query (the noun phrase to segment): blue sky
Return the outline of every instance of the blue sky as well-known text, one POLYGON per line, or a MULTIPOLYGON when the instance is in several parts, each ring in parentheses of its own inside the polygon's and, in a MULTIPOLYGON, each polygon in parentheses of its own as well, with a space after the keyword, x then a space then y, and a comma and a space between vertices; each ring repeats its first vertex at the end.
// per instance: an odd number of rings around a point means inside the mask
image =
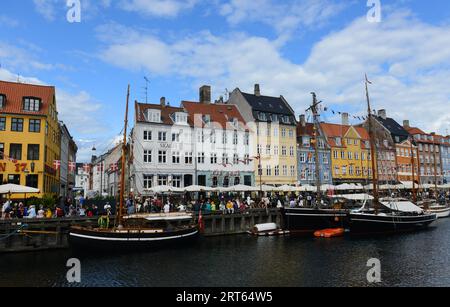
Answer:
MULTIPOLYGON (((80 148, 79 161, 88 159, 94 144, 101 153, 113 144, 122 127, 127 83, 131 84, 131 99, 144 101, 144 75, 150 79, 147 101, 156 102, 164 95, 172 105, 179 105, 180 100, 197 100, 199 85, 208 84, 213 85, 213 98, 237 87, 244 91, 251 91, 254 83, 260 83, 263 94, 285 96, 299 115, 310 102, 310 92, 315 91, 328 107, 356 115, 364 114, 363 75, 367 72, 373 82, 371 89, 374 108, 388 108, 388 114, 401 122, 406 119, 428 132, 448 133, 450 118, 448 111, 450 96, 450 3, 443 0, 428 1, 416 0, 391 1, 381 0, 382 22, 372 23, 365 18, 369 9, 365 0, 284 0, 82 0, 81 23, 68 23, 66 0, 3 0, 0 12, 0 79, 21 81, 50 84, 57 87, 60 119, 67 123, 80 148)), ((338 121, 330 112, 323 115, 323 120, 338 121)))

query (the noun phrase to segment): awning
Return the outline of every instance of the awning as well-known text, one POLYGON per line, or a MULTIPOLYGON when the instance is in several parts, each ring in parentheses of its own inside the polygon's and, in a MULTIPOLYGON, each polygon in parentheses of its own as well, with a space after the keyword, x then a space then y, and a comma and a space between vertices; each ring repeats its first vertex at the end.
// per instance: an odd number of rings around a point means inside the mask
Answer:
POLYGON ((348 200, 373 200, 374 198, 374 197, 368 194, 367 194, 361 193, 363 194, 351 194, 335 195, 331 197, 337 199, 342 198, 348 200))
POLYGON ((413 213, 423 213, 422 209, 411 202, 409 201, 382 201, 381 204, 390 209, 394 211, 406 212, 413 213))

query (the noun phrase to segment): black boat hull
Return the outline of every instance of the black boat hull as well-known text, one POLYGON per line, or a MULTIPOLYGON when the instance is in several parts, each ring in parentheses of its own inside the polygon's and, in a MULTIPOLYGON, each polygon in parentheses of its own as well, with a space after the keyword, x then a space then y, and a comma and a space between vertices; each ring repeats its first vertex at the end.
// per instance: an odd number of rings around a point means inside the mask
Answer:
POLYGON ((348 211, 340 209, 324 209, 302 208, 282 208, 283 224, 283 229, 289 230, 291 234, 304 235, 308 235, 312 234, 316 231, 331 228, 348 228, 348 211))
POLYGON ((123 250, 121 251, 130 250, 156 248, 169 245, 179 245, 183 243, 190 242, 198 237, 199 231, 197 227, 190 227, 185 229, 152 233, 151 232, 125 231, 119 232, 105 231, 101 231, 94 229, 90 229, 79 227, 74 227, 70 229, 69 238, 70 243, 73 248, 83 250, 87 249, 92 250, 123 250))
POLYGON ((351 213, 349 216, 349 227, 351 235, 374 235, 379 234, 409 232, 420 230, 426 228, 436 221, 437 217, 435 214, 430 214, 411 216, 398 216, 367 214, 357 214, 351 213))

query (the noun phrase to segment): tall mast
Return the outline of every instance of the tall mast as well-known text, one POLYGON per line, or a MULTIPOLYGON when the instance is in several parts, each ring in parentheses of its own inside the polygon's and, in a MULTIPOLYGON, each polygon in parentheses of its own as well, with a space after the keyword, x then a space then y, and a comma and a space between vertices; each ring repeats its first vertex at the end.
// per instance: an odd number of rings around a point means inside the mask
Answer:
POLYGON ((128 85, 127 97, 126 102, 126 108, 124 124, 124 129, 122 149, 121 166, 120 190, 119 211, 118 215, 119 227, 122 227, 122 217, 124 205, 124 201, 125 181, 125 174, 126 158, 126 154, 127 148, 126 150, 127 139, 126 141, 127 136, 128 116, 128 110, 130 91, 130 85, 128 85))
POLYGON ((372 115, 368 88, 368 84, 371 83, 368 79, 366 74, 365 79, 365 85, 367 102, 368 110, 369 130, 370 144, 371 155, 372 169, 373 194, 374 198, 375 212, 378 213, 379 197, 377 182, 376 169, 376 165, 375 146, 375 141, 372 124, 372 115))
POLYGON ((417 203, 417 193, 415 185, 415 153, 413 149, 413 140, 411 137, 410 142, 411 159, 412 171, 412 184, 413 202, 416 203, 417 203))
MULTIPOLYGON (((434 145, 433 155, 434 165, 434 169, 435 193, 435 197, 438 202, 438 193, 437 176, 437 169, 436 152, 436 146, 437 146, 433 141, 434 145)), ((434 137, 433 135, 433 139, 434 141, 434 137)))
POLYGON ((318 137, 319 133, 318 120, 318 116, 317 106, 322 102, 317 102, 317 100, 316 93, 312 92, 313 99, 313 103, 310 108, 313 114, 313 120, 314 124, 313 133, 314 140, 315 160, 315 166, 316 188, 316 206, 319 206, 321 202, 321 181, 320 174, 319 151, 318 137))

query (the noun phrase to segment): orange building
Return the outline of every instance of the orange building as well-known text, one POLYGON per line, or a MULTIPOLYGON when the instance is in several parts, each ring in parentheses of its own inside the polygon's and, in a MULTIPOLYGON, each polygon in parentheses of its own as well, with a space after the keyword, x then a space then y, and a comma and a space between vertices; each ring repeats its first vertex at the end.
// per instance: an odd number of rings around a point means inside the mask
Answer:
POLYGON ((414 177, 415 183, 418 183, 420 175, 419 172, 419 161, 417 155, 417 146, 411 142, 408 138, 402 142, 396 144, 396 159, 398 180, 401 182, 412 182, 414 177), (414 155, 414 163, 412 161, 414 155))

